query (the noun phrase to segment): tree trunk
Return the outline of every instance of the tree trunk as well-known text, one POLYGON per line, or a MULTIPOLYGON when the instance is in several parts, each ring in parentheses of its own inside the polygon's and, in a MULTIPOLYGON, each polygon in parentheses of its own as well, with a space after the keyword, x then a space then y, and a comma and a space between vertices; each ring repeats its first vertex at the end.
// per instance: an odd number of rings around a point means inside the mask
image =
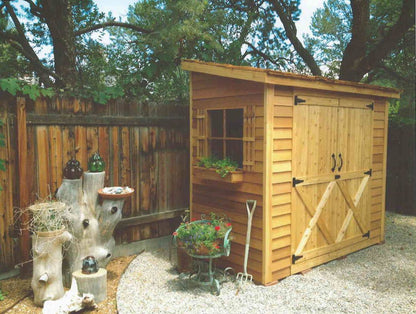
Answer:
POLYGON ((270 1, 274 9, 278 15, 284 27, 287 36, 297 52, 311 71, 313 75, 321 77, 322 73, 314 58, 310 52, 303 46, 302 42, 298 39, 297 34, 297 30, 294 22, 292 19, 291 15, 284 6, 280 0, 274 0, 270 1))
POLYGON ((44 301, 51 300, 55 300, 60 298, 64 295, 64 291, 62 279, 62 244, 72 238, 66 230, 57 235, 53 235, 50 231, 51 236, 41 236, 35 233, 33 240, 33 275, 31 285, 34 292, 34 301, 36 305, 43 306, 44 301))
POLYGON ((75 271, 73 274, 73 276, 76 280, 79 292, 79 294, 93 294, 95 303, 99 303, 103 301, 107 298, 107 271, 101 267, 96 273, 88 274, 83 274, 81 270, 75 271))
POLYGON ((362 65, 360 63, 367 53, 366 46, 368 35, 368 24, 370 15, 369 0, 351 0, 351 4, 353 16, 352 25, 352 37, 344 52, 343 58, 340 69, 340 79, 351 81, 360 81, 363 76, 366 72, 363 73, 362 65))
POLYGON ((57 194, 57 198, 68 205, 71 209, 68 218, 68 230, 73 235, 73 240, 65 256, 63 269, 64 273, 64 283, 67 287, 71 282, 72 272, 82 269, 82 259, 88 256, 95 256, 99 267, 105 268, 111 258, 115 243, 113 236, 113 232, 115 227, 122 217, 122 208, 124 204, 124 199, 118 199, 112 200, 106 199, 102 201, 102 205, 99 204, 98 190, 104 187, 105 172, 84 172, 84 181, 82 185, 82 179, 72 180, 65 179, 59 188, 57 194))
POLYGON ((57 82, 58 87, 73 86, 75 85, 77 76, 76 65, 75 41, 74 28, 70 0, 42 0, 41 4, 43 8, 44 17, 49 29, 52 38, 55 67, 55 72, 63 80, 57 82))
POLYGON ((351 5, 353 13, 352 30, 352 37, 344 52, 343 58, 340 69, 340 79, 345 80, 358 82, 362 79, 364 75, 379 66, 382 61, 400 41, 414 24, 414 20, 415 4, 414 0, 403 0, 401 12, 399 17, 395 24, 390 27, 386 35, 369 51, 368 43, 369 9, 369 0, 351 0, 351 5))

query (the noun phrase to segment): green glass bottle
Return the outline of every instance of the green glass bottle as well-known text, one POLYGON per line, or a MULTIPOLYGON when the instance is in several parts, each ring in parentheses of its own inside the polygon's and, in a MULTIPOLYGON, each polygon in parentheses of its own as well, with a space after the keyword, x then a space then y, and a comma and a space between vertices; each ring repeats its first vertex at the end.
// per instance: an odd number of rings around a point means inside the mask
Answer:
POLYGON ((105 167, 105 163, 101 156, 100 156, 98 152, 96 152, 89 158, 88 165, 88 170, 91 172, 100 172, 104 171, 105 167))

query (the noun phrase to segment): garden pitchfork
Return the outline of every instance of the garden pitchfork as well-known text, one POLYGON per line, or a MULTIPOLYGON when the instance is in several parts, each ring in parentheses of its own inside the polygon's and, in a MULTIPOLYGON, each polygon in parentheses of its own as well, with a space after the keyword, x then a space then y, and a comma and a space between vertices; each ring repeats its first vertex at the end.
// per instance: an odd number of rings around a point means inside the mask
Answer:
POLYGON ((245 248, 244 265, 244 273, 240 272, 237 274, 236 278, 239 282, 240 286, 243 282, 254 280, 252 275, 247 273, 247 265, 249 252, 249 248, 251 233, 252 217, 253 219, 254 212, 256 208, 256 200, 247 200, 246 202, 246 206, 248 217, 247 229, 246 240, 245 248))

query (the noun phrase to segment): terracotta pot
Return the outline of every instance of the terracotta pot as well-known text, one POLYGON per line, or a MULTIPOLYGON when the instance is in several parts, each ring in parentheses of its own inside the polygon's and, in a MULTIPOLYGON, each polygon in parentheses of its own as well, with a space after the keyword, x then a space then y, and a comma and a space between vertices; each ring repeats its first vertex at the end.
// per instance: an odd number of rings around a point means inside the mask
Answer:
MULTIPOLYGON (((207 248, 203 243, 196 251, 196 255, 206 256, 211 255, 211 252, 209 248, 207 248)), ((220 242, 220 240, 218 240, 214 242, 213 243, 214 246, 218 246, 220 242)))
POLYGON ((192 272, 192 257, 189 256, 186 251, 184 247, 177 247, 177 271, 180 273, 188 273, 192 272))

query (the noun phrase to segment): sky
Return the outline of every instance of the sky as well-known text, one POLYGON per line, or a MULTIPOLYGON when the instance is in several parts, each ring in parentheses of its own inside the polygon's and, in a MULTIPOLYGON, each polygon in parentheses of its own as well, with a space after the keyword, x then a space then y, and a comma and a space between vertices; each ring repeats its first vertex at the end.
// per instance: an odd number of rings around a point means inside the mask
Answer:
MULTIPOLYGON (((302 12, 300 16, 300 20, 296 24, 298 30, 299 38, 301 39, 305 33, 310 34, 309 27, 312 15, 314 11, 318 8, 322 7, 324 0, 302 0, 300 6, 302 12)), ((106 13, 110 11, 112 12, 114 17, 119 18, 117 17, 125 18, 128 10, 129 5, 133 5, 138 0, 96 0, 95 2, 101 11, 106 13)))

